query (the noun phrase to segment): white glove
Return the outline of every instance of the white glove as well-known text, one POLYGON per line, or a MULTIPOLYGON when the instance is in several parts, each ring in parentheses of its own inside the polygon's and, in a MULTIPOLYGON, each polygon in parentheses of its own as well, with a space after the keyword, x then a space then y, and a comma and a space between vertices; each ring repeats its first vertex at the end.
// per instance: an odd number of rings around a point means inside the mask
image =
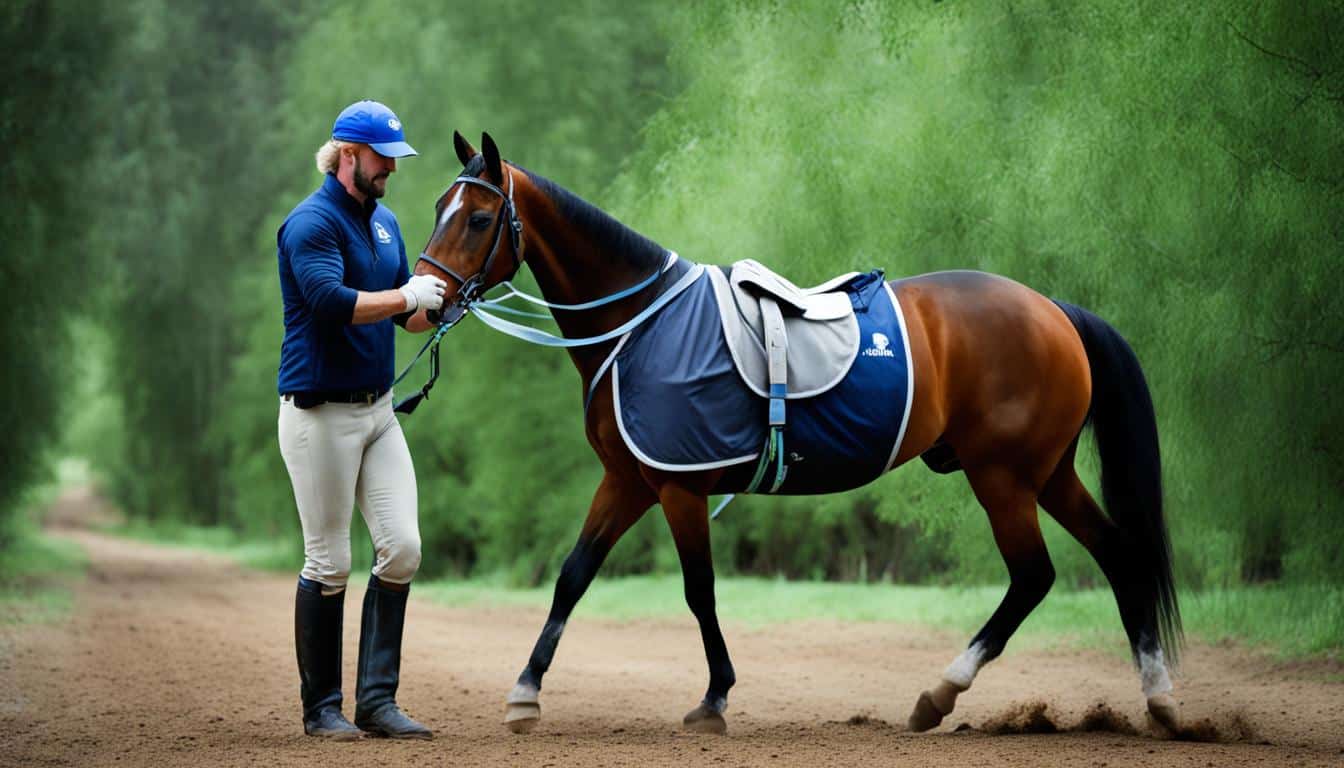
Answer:
POLYGON ((421 308, 432 310, 439 310, 443 304, 443 298, 446 288, 446 282, 431 275, 423 274, 410 276, 409 281, 399 288, 406 301, 405 311, 415 311, 421 308))

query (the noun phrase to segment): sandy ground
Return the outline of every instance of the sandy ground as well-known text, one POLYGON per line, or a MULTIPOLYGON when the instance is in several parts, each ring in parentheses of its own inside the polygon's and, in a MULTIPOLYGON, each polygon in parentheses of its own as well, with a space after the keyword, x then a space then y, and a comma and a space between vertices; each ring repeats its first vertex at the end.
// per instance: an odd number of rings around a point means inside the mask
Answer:
MULTIPOLYGON (((542 695, 543 720, 531 735, 512 735, 501 724, 503 702, 545 618, 543 610, 456 608, 411 598, 400 702, 437 732, 435 741, 327 743, 302 735, 292 634, 294 578, 245 570, 222 558, 99 535, 79 528, 81 497, 59 503, 54 518, 88 553, 90 568, 67 621, 34 625, 0 621, 0 766, 149 766, 448 765, 749 766, 836 765, 1181 766, 1344 765, 1344 687, 1337 664, 1280 664, 1235 648, 1192 646, 1176 691, 1191 729, 1185 740, 1156 737, 1146 721, 1135 675, 1124 658, 1088 652, 1010 652, 987 668, 942 727, 924 735, 905 732, 903 723, 920 689, 930 686, 966 639, 888 625, 808 622, 749 629, 725 617, 725 632, 738 673, 725 736, 694 735, 680 730, 680 716, 698 702, 707 675, 693 618, 625 623, 578 617, 570 623, 542 695)), ((346 601, 346 713, 351 714, 360 589, 351 587, 346 601)))

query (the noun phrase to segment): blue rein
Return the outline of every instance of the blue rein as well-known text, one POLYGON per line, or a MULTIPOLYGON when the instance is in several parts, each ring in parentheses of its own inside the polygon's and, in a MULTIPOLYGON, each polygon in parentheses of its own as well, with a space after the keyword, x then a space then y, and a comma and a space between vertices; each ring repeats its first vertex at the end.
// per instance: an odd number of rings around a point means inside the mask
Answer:
POLYGON ((566 310, 588 309, 609 304, 634 294, 648 287, 660 277, 675 260, 676 254, 672 253, 664 267, 636 285, 600 299, 580 304, 567 305, 550 303, 517 291, 496 300, 475 302, 468 305, 468 311, 490 327, 505 334, 536 345, 559 348, 570 348, 595 345, 620 337, 642 323, 686 289, 703 273, 703 265, 695 265, 666 291, 633 317, 616 328, 599 335, 574 339, 563 337, 506 320, 493 314, 497 310, 537 317, 537 313, 527 313, 500 306, 497 302, 515 296, 555 309, 566 310))
MULTIPOLYGON (((500 283, 508 288, 508 293, 495 299, 465 300, 463 308, 488 326, 502 333, 536 345, 557 348, 571 348, 595 345, 621 337, 641 324, 687 289, 703 274, 704 266, 695 264, 678 281, 632 318, 614 329, 595 336, 574 339, 562 337, 504 319, 494 313, 504 313, 524 317, 546 319, 549 315, 515 309, 501 303, 515 296, 531 303, 554 310, 577 311, 605 306, 639 293, 652 285, 667 272, 679 257, 675 252, 669 252, 664 265, 639 283, 595 300, 573 304, 555 303, 520 291, 508 281, 500 283)), ((394 411, 411 414, 422 399, 426 399, 439 374, 439 343, 446 332, 460 320, 464 313, 457 313, 453 319, 441 322, 433 335, 421 348, 411 362, 393 382, 393 387, 403 380, 428 349, 431 356, 431 377, 419 392, 395 403, 394 411)), ((591 382, 585 400, 585 413, 597 385, 611 362, 610 356, 599 369, 591 382)))

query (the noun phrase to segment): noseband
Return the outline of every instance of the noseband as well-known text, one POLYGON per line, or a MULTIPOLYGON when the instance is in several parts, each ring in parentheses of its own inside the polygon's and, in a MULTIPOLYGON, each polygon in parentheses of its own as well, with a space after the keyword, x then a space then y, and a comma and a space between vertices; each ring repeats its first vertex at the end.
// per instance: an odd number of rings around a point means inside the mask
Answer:
POLYGON ((456 324, 465 314, 470 304, 477 300, 486 289, 485 283, 494 265, 506 223, 509 230, 513 265, 503 280, 510 280, 520 269, 521 263, 523 225, 517 214, 513 198, 513 178, 511 173, 508 177, 508 192, 480 178, 464 175, 457 177, 450 189, 458 183, 480 186, 499 196, 503 200, 490 252, 480 270, 467 278, 423 252, 419 254, 417 262, 424 261, 455 279, 460 285, 451 305, 443 309, 441 323, 456 324))

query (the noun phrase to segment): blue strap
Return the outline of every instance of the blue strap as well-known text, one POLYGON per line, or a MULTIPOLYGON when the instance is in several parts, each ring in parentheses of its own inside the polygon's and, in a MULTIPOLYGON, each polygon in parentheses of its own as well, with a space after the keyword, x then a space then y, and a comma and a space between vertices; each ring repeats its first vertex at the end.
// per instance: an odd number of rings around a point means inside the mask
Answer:
POLYGON ((552 314, 526 311, 507 306, 504 302, 512 298, 519 298, 537 305, 553 309, 569 311, 589 309, 610 304, 640 292, 657 281, 660 276, 668 270, 679 257, 675 252, 669 252, 664 266, 637 284, 602 298, 578 304, 563 304, 551 302, 539 297, 533 296, 517 289, 509 280, 500 284, 509 290, 504 295, 494 298, 481 300, 479 303, 487 305, 490 312, 498 312, 520 317, 549 320, 553 318, 552 314))
POLYGON ((489 306, 491 312, 500 312, 516 316, 547 320, 552 319, 552 315, 545 313, 530 312, 513 308, 500 303, 510 297, 506 296, 498 299, 487 300, 478 302, 489 306))
POLYGON ((397 376, 392 385, 393 388, 404 379, 410 372, 418 361, 431 346, 438 342, 451 326, 447 324, 441 324, 433 335, 425 343, 417 353, 413 359, 405 368, 400 375, 397 376))
POLYGON ((728 504, 734 500, 736 494, 728 494, 720 501, 713 511, 710 516, 711 519, 716 519, 728 504))
POLYGON ((542 346, 568 348, 593 345, 617 338, 638 326, 688 288, 705 273, 703 265, 696 264, 670 288, 658 297, 647 307, 628 321, 614 329, 596 336, 576 339, 564 338, 494 316, 478 302, 469 305, 469 311, 487 325, 496 330, 524 341, 542 346))
POLYGON ((786 425, 785 400, 787 396, 787 386, 782 383, 770 383, 769 395, 768 425, 772 427, 782 427, 786 425))
POLYGON ((491 301, 492 304, 514 296, 537 305, 549 308, 570 311, 589 309, 607 305, 615 302, 639 292, 653 284, 680 257, 674 252, 669 252, 668 258, 663 266, 645 279, 634 285, 610 295, 591 301, 575 304, 563 304, 550 302, 540 297, 533 296, 519 290, 510 282, 506 281, 500 284, 509 289, 509 294, 491 301))

